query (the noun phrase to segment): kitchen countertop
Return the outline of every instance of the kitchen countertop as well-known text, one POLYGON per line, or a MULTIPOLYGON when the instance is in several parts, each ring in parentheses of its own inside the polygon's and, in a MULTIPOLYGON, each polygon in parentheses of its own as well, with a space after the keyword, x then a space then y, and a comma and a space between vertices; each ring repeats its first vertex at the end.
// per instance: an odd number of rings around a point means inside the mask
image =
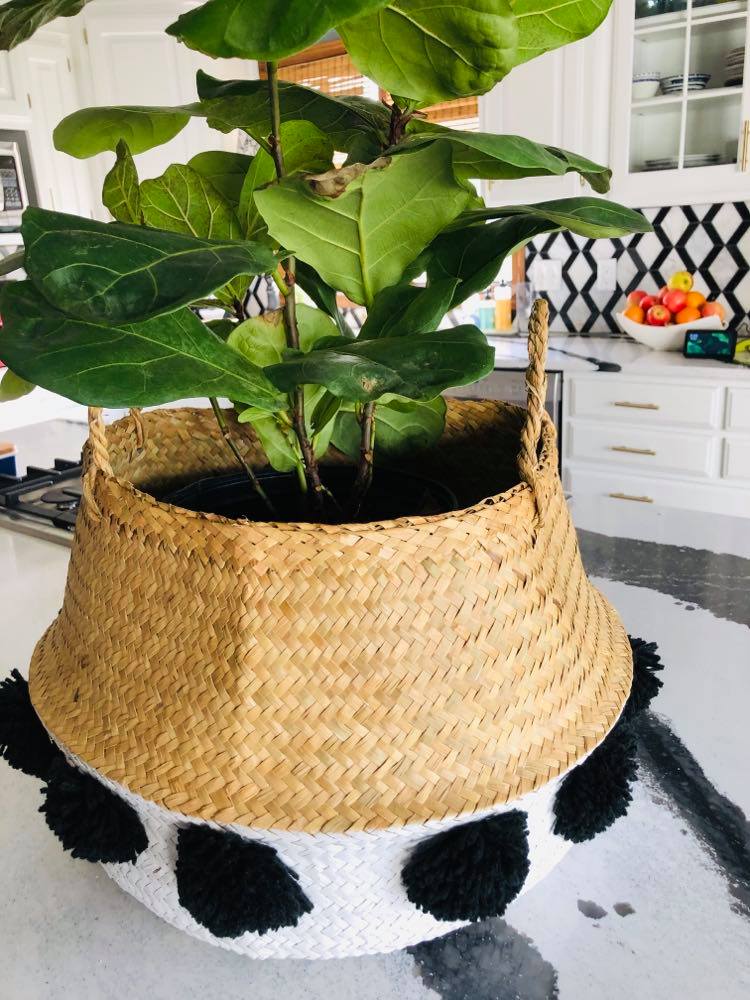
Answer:
MULTIPOLYGON (((595 582, 618 608, 629 632, 657 642, 665 665, 664 690, 639 725, 640 780, 629 814, 589 845, 576 846, 544 881, 510 905, 506 915, 399 953, 338 961, 252 961, 195 941, 165 924, 116 887, 99 868, 65 855, 39 815, 39 784, 0 762, 0 936, 3 957, 0 1000, 99 1000, 129 996, 173 1000, 220 997, 224 1000, 352 1000, 584 1000, 654 998, 745 1000, 750 993, 750 824, 748 697, 750 693, 750 536, 746 520, 633 505, 579 496, 571 504, 585 562, 595 582)), ((68 558, 66 549, 0 529, 0 677, 16 667, 25 672, 34 645, 60 606, 68 558)))
MULTIPOLYGON (((550 336, 547 370, 578 374, 596 371, 596 366, 587 361, 556 352, 557 347, 573 353, 619 364, 623 368, 620 374, 637 376, 680 375, 688 373, 712 376, 720 375, 722 379, 750 382, 750 366, 726 363, 708 359, 687 359, 679 352, 654 351, 631 340, 615 337, 587 337, 563 334, 550 336)), ((528 363, 527 342, 525 337, 489 335, 489 339, 495 349, 495 369, 524 369, 528 363)))

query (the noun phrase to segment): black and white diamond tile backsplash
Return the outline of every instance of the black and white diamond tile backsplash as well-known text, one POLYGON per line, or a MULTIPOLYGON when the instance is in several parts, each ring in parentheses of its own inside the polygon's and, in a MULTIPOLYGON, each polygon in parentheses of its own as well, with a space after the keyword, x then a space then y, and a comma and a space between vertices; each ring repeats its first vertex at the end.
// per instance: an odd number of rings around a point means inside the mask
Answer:
POLYGON ((622 309, 625 295, 636 287, 651 292, 657 291, 674 271, 687 270, 695 274, 695 288, 724 305, 729 321, 738 322, 750 313, 750 203, 736 202, 699 206, 646 209, 644 213, 654 227, 653 233, 638 234, 620 239, 591 240, 565 232, 537 238, 526 248, 527 276, 533 283, 539 260, 556 259, 562 261, 562 283, 560 289, 541 293, 550 301, 552 330, 586 333, 619 332, 613 314, 622 309), (617 290, 604 291, 597 288, 597 260, 615 258, 617 262, 617 290))

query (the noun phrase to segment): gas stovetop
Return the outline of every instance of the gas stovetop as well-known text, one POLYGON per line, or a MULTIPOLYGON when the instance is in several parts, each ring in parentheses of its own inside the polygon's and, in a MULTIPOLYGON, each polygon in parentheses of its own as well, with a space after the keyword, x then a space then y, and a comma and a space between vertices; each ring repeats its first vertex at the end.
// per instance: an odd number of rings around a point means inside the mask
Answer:
POLYGON ((25 476, 19 477, 0 475, 0 527, 44 538, 62 544, 70 545, 82 493, 81 464, 56 458, 53 469, 43 469, 29 466, 25 476))

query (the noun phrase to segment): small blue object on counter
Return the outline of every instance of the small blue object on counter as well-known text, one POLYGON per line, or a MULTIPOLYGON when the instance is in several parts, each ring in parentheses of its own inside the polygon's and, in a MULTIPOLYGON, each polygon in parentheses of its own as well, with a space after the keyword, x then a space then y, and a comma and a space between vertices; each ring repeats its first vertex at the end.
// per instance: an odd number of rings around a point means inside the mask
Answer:
POLYGON ((17 476, 17 470, 16 457, 17 453, 16 447, 12 443, 0 441, 0 475, 17 476))

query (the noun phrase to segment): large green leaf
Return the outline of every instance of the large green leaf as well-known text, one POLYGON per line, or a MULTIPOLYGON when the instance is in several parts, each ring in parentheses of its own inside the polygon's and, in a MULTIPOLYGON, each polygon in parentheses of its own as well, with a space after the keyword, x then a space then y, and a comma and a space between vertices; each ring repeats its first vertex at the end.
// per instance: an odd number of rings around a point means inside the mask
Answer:
POLYGON ((144 181, 141 186, 142 209, 145 222, 150 226, 207 239, 232 240, 241 238, 241 228, 233 207, 206 179, 189 166, 173 163, 160 178, 144 181))
POLYGON ((6 368, 0 380, 0 402, 5 402, 14 401, 31 393, 37 387, 34 383, 20 377, 11 370, 6 368))
MULTIPOLYGON (((282 124, 280 130, 281 147, 283 152, 285 172, 291 175, 300 171, 320 173, 330 169, 333 164, 334 147, 329 138, 310 122, 300 121, 291 121, 282 124)), ((255 156, 244 180, 239 199, 238 214, 247 238, 259 238, 267 234, 267 228, 256 206, 254 196, 256 191, 276 180, 276 169, 272 155, 262 148, 255 156)))
POLYGON ((284 406, 285 402, 261 370, 217 339, 190 310, 185 309, 140 323, 113 328, 68 317, 48 304, 30 281, 7 283, 0 295, 0 308, 4 323, 0 352, 4 361, 21 377, 85 405, 121 407, 154 405, 192 396, 223 396, 241 398, 271 412, 284 406))
POLYGON ((301 50, 317 41, 329 30, 345 19, 383 6, 388 0, 286 0, 282 3, 277 0, 210 0, 202 6, 183 15, 165 30, 192 48, 214 57, 262 60, 278 60, 301 50))
POLYGON ((454 146, 454 166, 458 176, 467 179, 487 179, 504 180, 546 175, 560 175, 577 171, 599 194, 609 190, 611 170, 574 153, 533 142, 520 136, 461 131, 429 122, 414 119, 409 126, 409 134, 401 144, 389 151, 393 153, 407 152, 439 139, 448 139, 454 146))
POLYGON ((26 249, 26 270, 37 287, 51 303, 65 313, 85 319, 112 325, 135 322, 177 309, 216 290, 238 275, 254 275, 274 270, 278 262, 274 254, 263 246, 249 242, 223 242, 122 223, 106 223, 30 207, 24 214, 22 232, 26 249))
POLYGON ((9 50, 29 38, 39 29, 56 18, 74 16, 82 10, 88 0, 7 0, 0 8, 0 50, 9 50))
POLYGON ((424 287, 407 284, 396 285, 384 289, 375 297, 359 336, 363 340, 422 333, 436 329, 451 305, 458 281, 450 278, 424 287))
POLYGON ((194 115, 203 116, 199 104, 173 108, 140 106, 93 107, 76 111, 62 120, 53 131, 54 146, 59 150, 80 159, 87 158, 106 151, 116 151, 119 141, 125 141, 133 154, 138 154, 167 142, 183 130, 194 115))
POLYGON ((435 143, 425 149, 390 161, 377 161, 369 167, 358 165, 340 171, 336 178, 291 179, 256 193, 256 203, 273 237, 314 268, 328 284, 346 293, 353 301, 369 305, 380 290, 399 281, 405 268, 421 251, 466 205, 468 193, 454 178, 450 143, 435 143), (338 197, 327 197, 317 193, 344 176, 355 177, 338 197))
MULTIPOLYGON (((228 344, 257 366, 264 368, 282 362, 286 347, 285 331, 282 310, 274 310, 249 319, 235 327, 228 339, 228 344)), ((338 330, 331 318, 319 310, 300 303, 297 307, 297 318, 300 342, 300 350, 304 353, 311 351, 318 342, 324 339, 338 336, 338 330)))
POLYGON ((348 342, 342 338, 338 344, 290 357, 282 363, 266 369, 266 374, 279 389, 289 391, 301 384, 324 385, 332 394, 351 401, 367 402, 376 400, 388 392, 414 399, 432 399, 447 388, 470 383, 489 373, 494 365, 494 352, 480 330, 472 326, 460 326, 449 329, 407 337, 348 342))
POLYGON ((142 217, 139 180, 136 167, 127 144, 121 140, 117 145, 115 165, 106 176, 103 184, 102 201, 115 220, 124 223, 140 224, 142 217))
MULTIPOLYGON (((281 81, 279 85, 281 122, 306 119, 328 136, 335 149, 346 151, 355 140, 362 136, 373 138, 383 146, 387 143, 390 115, 388 109, 378 102, 359 97, 347 97, 337 98, 306 87, 281 81)), ((210 126, 224 132, 229 132, 240 127, 266 148, 270 129, 270 101, 267 81, 260 80, 220 81, 198 70, 197 83, 202 113, 206 115, 210 126)))
POLYGON ((348 51, 359 69, 386 90, 424 105, 436 103, 465 95, 485 93, 510 70, 517 60, 518 31, 509 0, 471 0, 458 4, 437 3, 433 0, 392 0, 385 8, 343 23, 339 29, 348 51))
POLYGON ((225 151, 208 151, 197 154, 188 161, 188 166, 206 180, 233 206, 238 205, 243 184, 254 158, 247 155, 225 151))
POLYGON ((528 0, 510 0, 518 28, 518 34, 516 64, 528 61, 548 51, 587 37, 602 23, 612 5, 612 0, 528 0))
POLYGON ((333 318, 341 335, 351 338, 352 332, 343 317, 338 307, 336 291, 325 283, 315 270, 302 261, 296 261, 296 280, 298 285, 311 299, 316 306, 333 318))
MULTIPOLYGON (((421 452, 433 446, 442 436, 445 426, 446 404, 442 396, 426 401, 409 400, 396 396, 385 396, 378 403, 375 413, 375 460, 382 458, 401 458, 409 454, 421 452)), ((352 404, 343 404, 336 417, 332 440, 335 447, 354 459, 358 458, 361 444, 361 429, 352 404)))
POLYGON ((501 207, 490 207, 463 213, 450 228, 457 228, 480 221, 517 216, 542 218, 582 236, 595 239, 602 238, 615 238, 634 233, 644 233, 652 231, 652 226, 641 212, 608 200, 584 196, 576 198, 562 199, 527 205, 517 205, 501 207))

